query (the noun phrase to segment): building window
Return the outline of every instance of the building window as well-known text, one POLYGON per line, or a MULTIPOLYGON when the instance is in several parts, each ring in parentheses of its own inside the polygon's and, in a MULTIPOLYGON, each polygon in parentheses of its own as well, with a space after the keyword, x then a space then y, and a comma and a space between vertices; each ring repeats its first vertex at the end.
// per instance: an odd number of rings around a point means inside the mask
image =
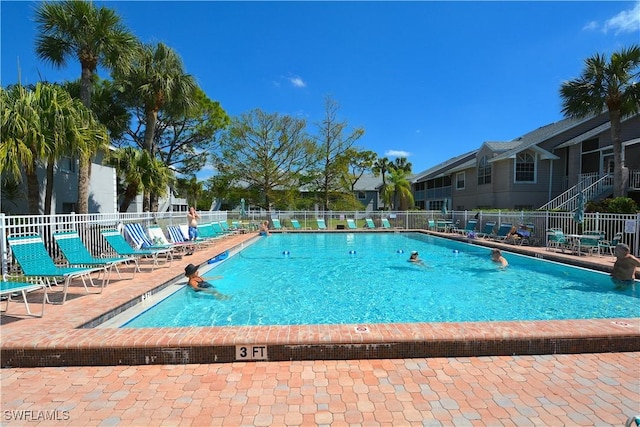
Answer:
POLYGON ((465 172, 458 172, 456 175, 456 189, 459 190, 464 189, 465 187, 465 183, 466 177, 465 172))
POLYGON ((366 195, 365 192, 359 191, 357 193, 357 198, 360 200, 364 200, 366 199, 366 195))
POLYGON ((523 152, 518 154, 516 158, 515 169, 515 182, 535 182, 535 157, 531 153, 523 152))
POLYGON ((71 173, 75 173, 76 171, 76 163, 75 159, 68 157, 62 157, 58 162, 59 168, 62 172, 71 173))
POLYGON ((478 164, 478 185, 487 184, 491 184, 491 165, 488 160, 488 156, 483 156, 480 160, 478 164))
POLYGON ((76 203, 63 202, 62 205, 62 213, 64 214, 68 214, 72 212, 76 212, 76 203))

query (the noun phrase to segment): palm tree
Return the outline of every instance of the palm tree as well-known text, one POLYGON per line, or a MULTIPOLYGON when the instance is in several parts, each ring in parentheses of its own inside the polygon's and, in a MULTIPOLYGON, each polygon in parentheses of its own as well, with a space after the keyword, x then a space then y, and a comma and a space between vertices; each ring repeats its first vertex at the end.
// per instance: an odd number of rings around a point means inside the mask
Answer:
MULTIPOLYGON (((91 107, 92 82, 98 66, 113 70, 126 70, 131 62, 137 43, 135 38, 121 23, 120 19, 113 10, 103 7, 97 7, 93 2, 82 0, 70 0, 61 2, 43 2, 36 11, 35 20, 39 27, 39 33, 36 39, 36 53, 39 58, 58 67, 65 66, 68 59, 73 58, 79 60, 81 67, 81 80, 80 99, 85 106, 91 107)), ((78 199, 78 213, 88 213, 88 197, 90 156, 81 156, 79 168, 78 199)))
POLYGON ((408 162, 407 158, 405 157, 400 157, 395 159, 394 163, 392 163, 389 167, 398 170, 402 170, 408 173, 409 174, 411 174, 412 170, 412 163, 408 162))
MULTIPOLYGON (((0 146, 0 156, 3 160, 0 164, 0 173, 6 171, 9 177, 16 181, 21 181, 23 168, 26 176, 29 212, 33 214, 40 214, 40 186, 36 172, 38 163, 48 162, 50 166, 63 155, 72 151, 80 152, 82 156, 98 147, 93 144, 104 144, 107 138, 105 129, 96 123, 87 108, 78 101, 72 99, 70 95, 59 86, 39 82, 32 91, 18 84, 6 90, 2 89, 1 131, 3 136, 3 142, 0 146)), ((49 214, 53 180, 52 166, 48 168, 47 194, 44 211, 49 214)))
POLYGON ((47 157, 50 150, 46 145, 47 143, 41 131, 37 97, 36 91, 31 91, 21 85, 14 85, 6 89, 0 88, 0 96, 2 107, 0 111, 0 130, 3 140, 0 146, 0 156, 3 160, 0 164, 0 174, 5 174, 16 182, 22 182, 22 169, 26 173, 29 213, 34 214, 39 214, 39 191, 36 170, 37 161, 47 157), (35 187, 36 192, 32 193, 35 187))
POLYGON ((408 179, 409 174, 405 170, 393 168, 390 173, 390 180, 389 185, 386 186, 383 191, 383 199, 395 210, 395 200, 399 201, 399 210, 407 210, 409 206, 413 206, 414 200, 411 190, 411 185, 408 179))
MULTIPOLYGON (((173 50, 161 42, 156 45, 144 45, 140 48, 132 66, 131 72, 124 76, 120 75, 119 79, 132 105, 143 107, 145 118, 145 128, 143 149, 155 156, 157 151, 154 142, 155 131, 159 111, 164 110, 171 114, 178 115, 187 111, 196 105, 196 92, 197 86, 193 77, 185 72, 181 57, 173 50)), ((145 211, 151 208, 151 201, 148 194, 146 194, 144 204, 145 211)))
POLYGON ((388 172, 391 170, 391 161, 386 157, 378 158, 374 163, 372 170, 373 173, 376 177, 381 175, 382 179, 382 185, 380 190, 383 196, 383 202, 385 199, 384 194, 386 193, 387 189, 386 177, 388 172))
POLYGON ((604 55, 597 54, 585 60, 585 66, 579 78, 561 84, 560 92, 565 116, 573 118, 580 118, 602 113, 606 108, 609 113, 609 118, 611 125, 611 135, 614 154, 614 197, 620 197, 625 195, 625 185, 622 172, 624 167, 622 152, 621 129, 621 119, 626 116, 639 113, 640 104, 640 46, 634 45, 627 49, 623 49, 612 54, 609 63, 604 55))
POLYGON ((113 153, 108 161, 110 165, 116 167, 117 172, 125 187, 122 200, 119 209, 120 212, 126 212, 136 196, 145 190, 151 190, 156 191, 160 194, 165 194, 167 185, 172 182, 173 176, 170 170, 159 160, 154 158, 146 151, 131 147, 126 147, 117 150, 113 153))

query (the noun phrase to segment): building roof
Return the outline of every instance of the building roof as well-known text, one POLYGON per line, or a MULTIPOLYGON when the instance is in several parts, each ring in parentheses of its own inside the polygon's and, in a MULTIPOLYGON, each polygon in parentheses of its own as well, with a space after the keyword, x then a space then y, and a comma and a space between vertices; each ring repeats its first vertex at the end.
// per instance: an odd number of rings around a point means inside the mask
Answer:
POLYGON ((517 138, 511 141, 515 146, 503 152, 490 160, 493 162, 513 158, 519 153, 525 150, 530 149, 539 153, 543 159, 557 159, 558 157, 548 151, 536 146, 539 144, 572 128, 593 118, 595 116, 590 116, 580 119, 567 118, 541 127, 517 138))
POLYGON ((465 164, 469 162, 475 162, 475 157, 478 151, 477 149, 452 158, 421 172, 415 175, 411 179, 411 183, 415 183, 427 179, 435 178, 439 176, 443 176, 446 172, 450 172, 454 168, 458 167, 462 164, 465 164))
POLYGON ((380 176, 377 177, 371 174, 364 174, 356 183, 354 187, 354 191, 376 191, 376 188, 382 184, 382 177, 380 176))

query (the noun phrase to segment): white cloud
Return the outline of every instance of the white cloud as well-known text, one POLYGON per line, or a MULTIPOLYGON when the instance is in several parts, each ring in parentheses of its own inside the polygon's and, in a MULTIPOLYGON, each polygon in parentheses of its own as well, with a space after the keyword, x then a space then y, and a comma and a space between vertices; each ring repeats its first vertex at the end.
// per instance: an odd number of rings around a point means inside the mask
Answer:
POLYGON ((411 153, 406 151, 400 150, 387 150, 384 154, 385 156, 390 157, 410 157, 411 153))
POLYGON ((605 33, 612 31, 616 34, 623 33, 631 33, 640 31, 640 1, 637 1, 631 9, 622 11, 613 17, 606 20, 602 26, 596 21, 592 21, 586 24, 582 29, 589 30, 596 30, 600 28, 605 33))
POLYGON ((288 79, 293 86, 296 87, 301 88, 306 87, 306 84, 302 78, 298 76, 290 76, 292 77, 288 77, 288 79))
POLYGON ((612 18, 607 20, 604 24, 604 31, 614 30, 616 34, 621 33, 630 33, 640 31, 640 2, 639 0, 631 10, 624 10, 612 18))

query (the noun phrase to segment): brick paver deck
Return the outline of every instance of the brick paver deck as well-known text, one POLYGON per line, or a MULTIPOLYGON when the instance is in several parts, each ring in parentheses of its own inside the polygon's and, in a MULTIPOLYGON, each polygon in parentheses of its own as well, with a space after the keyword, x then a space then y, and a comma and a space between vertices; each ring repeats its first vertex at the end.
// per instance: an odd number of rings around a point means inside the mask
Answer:
MULTIPOLYGON (((161 425, 296 426, 301 425, 442 426, 487 425, 491 426, 622 425, 629 416, 640 414, 640 352, 618 352, 614 353, 480 357, 252 362, 134 366, 110 366, 7 368, 0 370, 2 425, 11 426, 35 425, 161 425)), ((202 263, 216 252, 241 243, 247 236, 237 236, 208 251, 202 251, 166 267, 139 274, 132 280, 126 271, 107 288, 104 295, 84 295, 79 286, 65 306, 47 306, 44 319, 31 319, 20 316, 2 316, 2 348, 61 345, 80 347, 94 344, 96 330, 77 330, 77 326, 110 309, 121 300, 127 301, 180 274, 185 262, 202 263)), ((611 257, 588 257, 604 269, 611 267, 611 257)), ((640 334, 636 319, 628 319, 633 333, 640 334)), ((21 307, 13 303, 11 312, 20 313, 21 307)), ((142 342, 142 346, 163 344, 142 342)), ((113 343, 101 341, 106 348, 113 343)), ((609 328, 603 324, 592 328, 609 328)))

